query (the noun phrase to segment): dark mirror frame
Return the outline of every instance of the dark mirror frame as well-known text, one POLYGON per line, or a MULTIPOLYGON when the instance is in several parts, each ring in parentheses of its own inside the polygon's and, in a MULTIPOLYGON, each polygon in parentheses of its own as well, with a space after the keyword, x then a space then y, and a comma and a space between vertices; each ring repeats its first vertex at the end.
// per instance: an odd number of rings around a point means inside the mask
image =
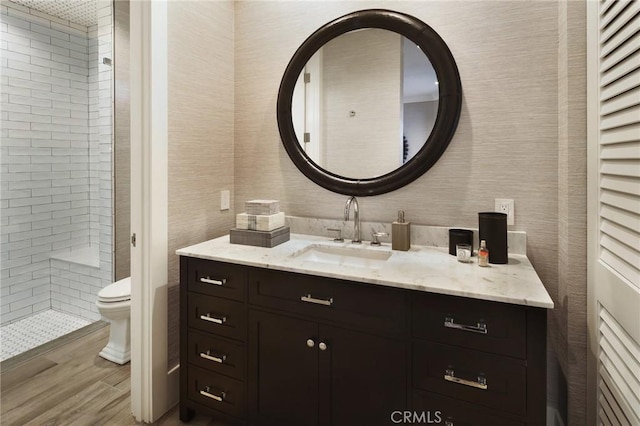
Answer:
POLYGON ((379 9, 371 9, 353 12, 338 18, 326 24, 314 32, 297 50, 287 66, 280 85, 277 102, 277 121, 282 142, 290 158, 301 172, 308 178, 317 184, 331 191, 347 195, 368 196, 383 194, 401 188, 418 178, 434 165, 446 149, 455 132, 459 120, 462 103, 462 91, 459 73, 454 59, 449 49, 441 37, 429 26, 415 17, 394 11, 379 9), (361 28, 378 28, 395 32, 413 41, 429 59, 437 75, 439 90, 438 112, 433 129, 425 144, 412 159, 393 171, 378 177, 358 179, 341 176, 324 169, 311 160, 301 147, 294 130, 291 111, 293 94, 297 79, 308 61, 316 51, 329 41, 342 34, 361 28))

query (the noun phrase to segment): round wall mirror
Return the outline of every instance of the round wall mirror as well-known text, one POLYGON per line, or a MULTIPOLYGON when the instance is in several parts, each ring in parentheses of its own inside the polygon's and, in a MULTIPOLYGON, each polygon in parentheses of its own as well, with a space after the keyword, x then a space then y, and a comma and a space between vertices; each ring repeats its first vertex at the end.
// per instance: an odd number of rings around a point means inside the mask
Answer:
POLYGON ((351 13, 326 24, 311 35, 294 54, 285 71, 280 87, 277 104, 277 120, 284 147, 294 163, 305 176, 326 189, 348 195, 377 195, 398 189, 422 175, 438 160, 448 145, 456 129, 461 109, 461 84, 456 64, 446 44, 427 24, 411 16, 388 10, 374 9, 351 13))

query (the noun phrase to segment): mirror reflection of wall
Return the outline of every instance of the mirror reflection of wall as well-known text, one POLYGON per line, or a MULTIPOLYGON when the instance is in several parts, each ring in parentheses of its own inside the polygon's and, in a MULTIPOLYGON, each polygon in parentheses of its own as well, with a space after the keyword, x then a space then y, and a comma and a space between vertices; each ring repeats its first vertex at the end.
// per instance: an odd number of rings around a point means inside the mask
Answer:
POLYGON ((399 125, 401 121, 402 61, 401 35, 377 28, 347 33, 328 42, 323 48, 323 70, 322 129, 324 138, 321 153, 324 167, 340 175, 362 178, 381 175, 402 165, 400 145, 388 142, 401 140, 399 125))
POLYGON ((406 140, 407 150, 404 161, 408 161, 420 150, 433 129, 438 110, 438 103, 439 95, 437 77, 431 63, 421 50, 407 38, 403 38, 403 133, 406 140))
POLYGON ((336 174, 353 178, 369 178, 383 175, 396 169, 415 155, 425 143, 433 127, 438 107, 438 87, 435 72, 428 59, 414 43, 394 32, 373 28, 344 33, 326 43, 308 62, 296 85, 292 105, 292 116, 297 138, 308 157, 324 169, 336 174))
POLYGON ((433 101, 411 102, 403 104, 403 124, 404 136, 406 140, 406 146, 407 152, 403 162, 405 162, 412 158, 422 147, 434 125, 438 107, 438 100, 433 101))

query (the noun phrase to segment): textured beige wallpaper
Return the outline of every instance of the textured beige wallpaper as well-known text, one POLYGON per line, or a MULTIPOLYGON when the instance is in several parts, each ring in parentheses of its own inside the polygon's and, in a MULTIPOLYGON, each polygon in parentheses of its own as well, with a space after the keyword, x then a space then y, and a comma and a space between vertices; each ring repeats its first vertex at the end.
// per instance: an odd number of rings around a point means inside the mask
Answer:
MULTIPOLYGON (((346 197, 329 192, 310 182, 294 167, 280 143, 275 114, 278 85, 290 57, 306 37, 325 22, 354 10, 377 7, 390 8, 414 15, 433 27, 449 45, 460 70, 463 88, 463 107, 459 127, 447 151, 429 172, 405 188, 384 195, 360 199, 362 220, 392 222, 398 209, 405 209, 408 220, 420 224, 477 227, 477 212, 493 209, 494 198, 514 198, 517 223, 510 229, 527 231, 529 257, 559 308, 550 315, 551 347, 559 351, 560 365, 569 383, 569 424, 579 424, 584 408, 584 389, 579 377, 584 371, 582 348, 584 331, 580 309, 584 309, 583 227, 584 207, 583 139, 584 129, 583 69, 584 17, 579 2, 570 2, 566 10, 558 2, 506 1, 439 1, 417 2, 363 1, 316 2, 306 1, 241 1, 233 2, 169 2, 170 145, 169 150, 169 284, 178 283, 177 248, 226 233, 233 224, 233 210, 242 211, 244 201, 255 198, 280 198, 282 210, 291 215, 328 218, 340 218, 346 197), (232 212, 219 212, 219 190, 232 188, 232 212)), ((175 304, 169 307, 170 323, 177 312, 175 304)))
POLYGON ((554 335, 550 337, 557 351, 560 367, 567 379, 567 425, 587 425, 586 414, 587 345, 586 238, 586 149, 586 4, 582 2, 559 2, 559 83, 558 94, 559 116, 559 161, 558 165, 559 199, 559 221, 558 226, 559 248, 559 279, 555 300, 556 308, 551 315, 554 335))
POLYGON ((528 232, 528 254, 545 284, 557 288, 558 178, 558 6, 555 2, 462 1, 396 2, 374 1, 306 2, 236 2, 236 23, 235 197, 237 209, 249 198, 280 198, 282 210, 291 215, 331 218, 340 218, 346 197, 324 190, 305 178, 294 166, 281 145, 276 122, 275 107, 280 80, 290 57, 307 36, 324 23, 345 13, 364 8, 389 7, 418 17, 434 28, 448 44, 459 67, 463 89, 463 106, 459 127, 448 149, 432 169, 412 184, 391 193, 360 200, 362 220, 393 222, 397 209, 405 209, 408 220, 419 224, 477 227, 477 212, 493 210, 494 198, 514 198, 516 222, 510 229, 528 232))
POLYGON ((585 229, 586 224, 585 131, 585 15, 583 2, 525 1, 455 1, 393 2, 387 1, 293 2, 245 1, 236 3, 235 142, 235 200, 237 210, 249 198, 276 198, 287 214, 312 217, 341 218, 345 197, 317 187, 295 168, 281 145, 275 115, 278 86, 289 59, 304 39, 325 22, 355 10, 380 7, 406 12, 423 20, 440 34, 454 55, 462 78, 463 104, 459 127, 448 149, 433 168, 412 184, 389 194, 360 199, 362 220, 393 222, 396 210, 405 209, 408 221, 431 225, 477 227, 477 212, 493 210, 494 198, 515 199, 515 224, 509 229, 527 231, 529 257, 557 306, 549 316, 549 348, 558 360, 562 375, 549 383, 556 399, 567 399, 568 424, 584 425, 585 395, 586 282, 585 229))
POLYGON ((233 120, 234 102, 233 3, 229 1, 177 1, 168 3, 168 39, 169 121, 168 206, 169 248, 169 331, 170 341, 169 368, 176 364, 178 356, 178 302, 179 262, 176 249, 219 236, 227 232, 233 222, 232 210, 220 211, 220 191, 234 189, 234 135, 233 120))

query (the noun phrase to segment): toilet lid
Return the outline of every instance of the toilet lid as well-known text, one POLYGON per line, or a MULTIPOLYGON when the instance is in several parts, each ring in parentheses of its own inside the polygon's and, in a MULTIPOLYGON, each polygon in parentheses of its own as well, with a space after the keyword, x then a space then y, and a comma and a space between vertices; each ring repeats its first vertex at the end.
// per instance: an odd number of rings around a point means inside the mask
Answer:
POLYGON ((130 277, 128 277, 109 285, 104 288, 98 293, 98 297, 100 301, 105 302, 115 302, 129 300, 131 297, 131 281, 130 277))

